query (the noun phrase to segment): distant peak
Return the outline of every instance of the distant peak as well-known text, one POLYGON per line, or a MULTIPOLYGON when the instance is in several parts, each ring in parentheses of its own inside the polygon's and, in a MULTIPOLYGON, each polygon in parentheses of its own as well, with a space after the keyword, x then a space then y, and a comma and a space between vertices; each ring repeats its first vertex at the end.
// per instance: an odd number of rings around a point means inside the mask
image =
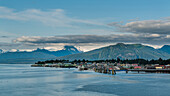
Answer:
POLYGON ((116 43, 118 44, 107 46, 110 47, 139 47, 137 48, 142 47, 149 47, 151 46, 147 46, 140 44, 128 44, 120 43, 116 43))
POLYGON ((36 52, 45 51, 49 51, 47 50, 43 48, 44 49, 38 48, 35 50, 33 51, 36 52))
POLYGON ((126 44, 122 43, 118 43, 115 45, 123 46, 127 45, 136 46, 144 46, 141 44, 126 44))
POLYGON ((126 45, 123 43, 118 43, 115 45, 126 45))
POLYGON ((5 52, 1 49, 0 50, 0 54, 3 53, 5 52))
POLYGON ((170 45, 164 45, 163 47, 158 50, 160 50, 165 52, 169 54, 170 54, 170 45))
POLYGON ((161 48, 166 47, 170 47, 170 45, 165 45, 161 48))
POLYGON ((65 45, 63 50, 75 52, 79 52, 77 53, 82 52, 84 51, 80 51, 82 50, 76 48, 75 46, 69 45, 65 45))
POLYGON ((123 47, 127 45, 123 43, 118 43, 116 45, 112 45, 112 46, 123 47))
POLYGON ((76 48, 74 46, 70 45, 65 45, 64 48, 76 48))
POLYGON ((70 50, 74 51, 78 51, 79 50, 75 47, 71 45, 65 45, 63 50, 65 50, 72 51, 70 50))

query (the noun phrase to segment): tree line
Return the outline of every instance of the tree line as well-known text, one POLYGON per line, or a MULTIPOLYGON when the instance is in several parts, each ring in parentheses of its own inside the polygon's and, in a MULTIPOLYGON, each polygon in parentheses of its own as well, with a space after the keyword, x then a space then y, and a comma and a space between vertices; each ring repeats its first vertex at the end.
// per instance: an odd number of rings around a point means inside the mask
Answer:
POLYGON ((115 59, 111 59, 101 60, 87 60, 83 59, 81 61, 80 59, 78 60, 76 59, 72 61, 66 60, 57 60, 59 59, 53 60, 39 61, 34 64, 39 64, 54 63, 73 63, 71 64, 85 63, 85 62, 88 63, 95 63, 93 62, 97 63, 101 63, 103 62, 110 63, 116 63, 131 64, 138 64, 142 65, 151 64, 156 64, 165 65, 170 64, 170 59, 164 60, 161 58, 160 58, 156 60, 152 59, 153 60, 138 59, 125 59, 123 60, 119 58, 115 59))

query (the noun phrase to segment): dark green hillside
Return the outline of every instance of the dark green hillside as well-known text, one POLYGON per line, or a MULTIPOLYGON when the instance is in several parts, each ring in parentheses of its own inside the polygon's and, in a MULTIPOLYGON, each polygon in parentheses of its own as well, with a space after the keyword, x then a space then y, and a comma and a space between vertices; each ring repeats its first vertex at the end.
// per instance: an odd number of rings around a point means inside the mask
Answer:
POLYGON ((91 60, 108 59, 116 59, 118 57, 122 59, 134 59, 138 58, 147 59, 157 59, 161 57, 161 58, 166 59, 170 58, 170 54, 167 53, 160 50, 155 49, 151 47, 142 45, 140 44, 129 44, 117 43, 119 44, 109 46, 87 52, 83 53, 75 54, 61 57, 58 59, 67 59, 71 60, 78 59, 87 59, 91 60))
POLYGON ((160 50, 170 54, 170 45, 164 45, 163 47, 158 50, 160 50))

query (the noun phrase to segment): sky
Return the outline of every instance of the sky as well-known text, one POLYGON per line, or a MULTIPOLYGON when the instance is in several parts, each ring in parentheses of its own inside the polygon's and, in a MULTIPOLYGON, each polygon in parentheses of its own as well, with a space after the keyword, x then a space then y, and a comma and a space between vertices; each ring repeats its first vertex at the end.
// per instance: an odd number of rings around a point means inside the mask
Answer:
POLYGON ((170 1, 168 0, 0 0, 0 48, 6 50, 31 50, 35 49, 39 47, 44 48, 51 50, 57 50, 62 49, 64 45, 73 45, 82 50, 87 51, 91 50, 105 46, 112 45, 118 43, 139 43, 151 46, 158 48, 165 44, 168 45, 170 44, 170 1))

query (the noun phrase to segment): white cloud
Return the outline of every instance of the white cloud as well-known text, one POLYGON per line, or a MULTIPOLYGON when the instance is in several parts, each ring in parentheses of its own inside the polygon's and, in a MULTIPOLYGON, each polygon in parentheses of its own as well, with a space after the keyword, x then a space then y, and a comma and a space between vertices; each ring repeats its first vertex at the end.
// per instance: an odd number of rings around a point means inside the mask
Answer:
POLYGON ((158 34, 150 34, 151 37, 160 37, 160 35, 158 34))
POLYGON ((170 38, 170 35, 167 35, 166 38, 170 38))
POLYGON ((74 25, 79 25, 80 23, 82 24, 102 26, 106 26, 105 24, 97 22, 91 21, 93 20, 85 20, 81 19, 73 18, 67 16, 65 11, 62 9, 55 9, 45 10, 33 9, 29 9, 21 11, 17 11, 13 9, 5 7, 0 7, 0 18, 3 19, 17 20, 26 21, 35 21, 40 22, 47 25, 57 27, 71 27, 75 28, 78 27, 74 25))
POLYGON ((117 22, 115 22, 108 24, 108 25, 112 26, 117 27, 119 31, 125 32, 138 33, 142 33, 157 34, 170 34, 170 20, 168 19, 162 19, 160 20, 151 20, 137 21, 129 22, 125 24, 117 22))

